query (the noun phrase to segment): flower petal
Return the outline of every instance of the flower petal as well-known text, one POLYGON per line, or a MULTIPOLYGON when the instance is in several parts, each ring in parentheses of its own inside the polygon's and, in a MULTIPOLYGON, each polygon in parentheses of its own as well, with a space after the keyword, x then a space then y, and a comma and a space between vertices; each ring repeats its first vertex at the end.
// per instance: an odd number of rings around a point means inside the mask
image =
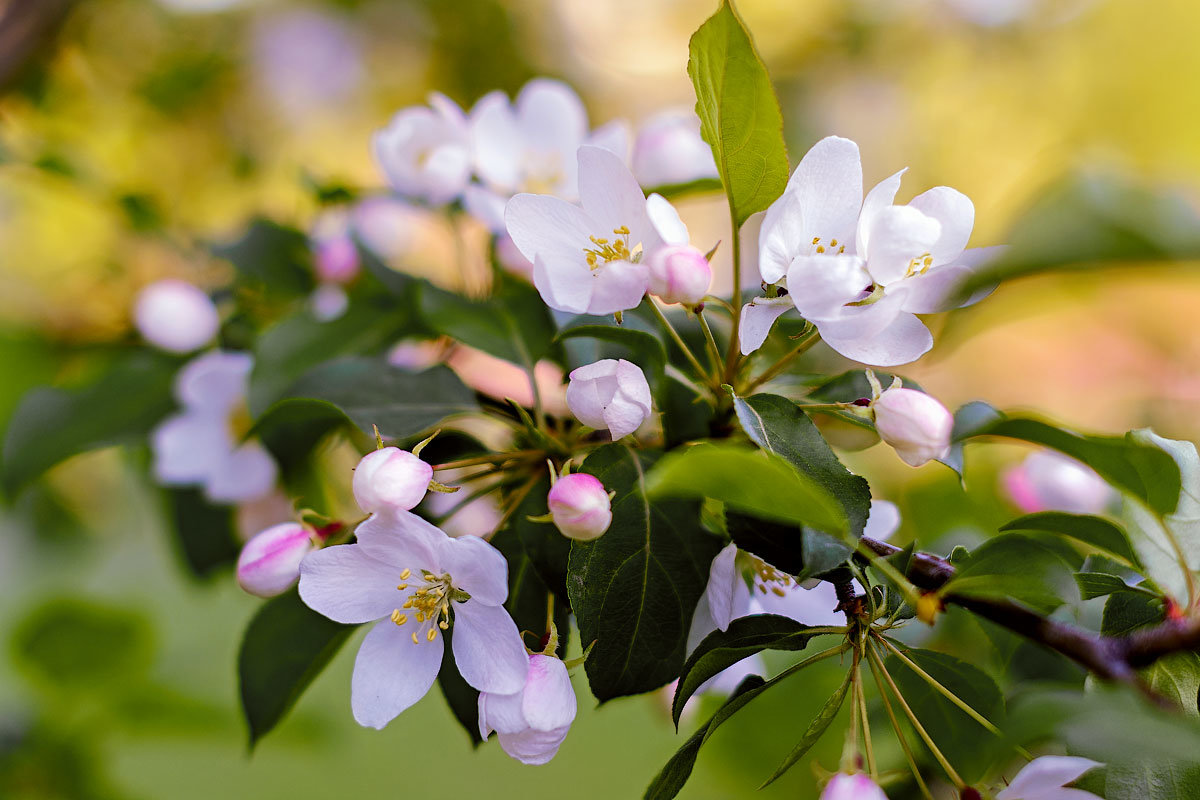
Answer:
POLYGON ((521 179, 520 158, 523 148, 523 138, 508 100, 503 92, 493 91, 477 101, 470 114, 470 139, 475 171, 490 188, 505 194, 511 193, 518 188, 521 179))
POLYGON ((1088 771, 1103 764, 1084 758, 1064 756, 1042 756, 1035 759, 1020 770, 1008 787, 996 794, 996 800, 1018 800, 1064 786, 1076 780, 1088 771))
POLYGON ((203 483, 217 470, 233 449, 233 441, 225 418, 205 412, 186 412, 166 418, 151 434, 151 446, 154 458, 153 469, 156 480, 163 485, 185 485, 203 483))
POLYGON ((526 146, 541 153, 560 153, 569 164, 588 132, 587 112, 577 93, 568 85, 560 81, 538 77, 526 83, 516 98, 515 107, 517 121, 526 146))
POLYGON ((606 149, 614 153, 624 161, 628 162, 630 158, 632 132, 629 123, 624 120, 617 119, 596 128, 585 139, 584 144, 592 145, 606 149))
POLYGON ((553 266, 544 258, 540 256, 533 261, 533 282, 544 302, 553 309, 576 314, 590 313, 592 294, 596 287, 595 273, 584 264, 574 264, 570 262, 560 261, 553 266))
POLYGON ((912 260, 931 253, 941 234, 941 224, 914 207, 893 205, 882 209, 876 214, 870 233, 869 248, 859 254, 867 259, 869 272, 876 282, 887 285, 906 276, 912 260))
POLYGON ((596 227, 589 234, 604 238, 611 238, 615 229, 624 226, 630 230, 629 239, 631 248, 641 243, 648 248, 655 246, 658 240, 646 212, 645 196, 629 168, 617 155, 603 148, 585 145, 578 149, 579 191, 582 208, 596 227))
POLYGON ((645 294, 649 278, 646 264, 620 260, 607 263, 594 270, 590 270, 590 277, 583 280, 590 280, 592 287, 591 295, 587 308, 587 313, 595 315, 606 315, 635 308, 640 304, 645 294))
POLYGON ((500 234, 506 231, 504 216, 508 197, 477 184, 470 184, 464 188, 463 197, 463 203, 468 213, 483 223, 494 234, 500 234))
POLYGON ((758 297, 743 306, 739 332, 739 344, 742 355, 749 355, 761 347, 778 317, 795 307, 790 297, 785 295, 777 298, 758 297))
POLYGON ((876 218, 881 210, 893 204, 900 185, 903 174, 907 171, 905 167, 877 184, 866 196, 863 203, 858 222, 856 238, 856 252, 864 255, 867 251, 870 231, 876 218))
POLYGON ((870 512, 862 535, 880 541, 886 541, 899 528, 901 520, 900 512, 896 504, 885 500, 872 500, 870 504, 870 512))
POLYGON ((1004 245, 966 250, 952 263, 932 268, 928 272, 906 279, 903 283, 907 296, 904 305, 905 310, 915 313, 935 313, 974 304, 994 291, 995 285, 985 286, 968 297, 961 299, 959 288, 977 268, 997 258, 1005 249, 1004 245))
POLYGON ((500 606, 490 606, 471 600, 454 606, 455 616, 452 631, 452 647, 455 660, 461 675, 468 684, 482 692, 510 694, 520 691, 524 685, 528 666, 528 657, 518 629, 506 610, 500 606))
POLYGON ((788 271, 789 295, 801 315, 810 320, 837 319, 847 313, 846 305, 859 299, 870 289, 872 281, 861 258, 855 256, 837 255, 800 256, 792 261, 788 271))
POLYGON ((454 586, 470 594, 473 602, 489 606, 498 606, 504 604, 508 594, 508 565, 503 555, 493 546, 478 536, 467 536, 457 538, 443 537, 439 545, 440 569, 452 576, 454 586))
POLYGON ((383 619, 368 632, 358 652, 352 677, 351 702, 355 721, 366 727, 381 729, 398 715, 421 699, 431 688, 440 669, 444 648, 443 638, 439 637, 430 642, 422 638, 417 645, 412 641, 411 631, 383 619))
POLYGON ((504 215, 506 228, 517 247, 526 258, 535 263, 538 257, 544 258, 551 267, 560 268, 560 262, 576 263, 586 268, 584 248, 590 246, 589 237, 595 233, 596 224, 578 207, 559 198, 547 195, 517 194, 507 202, 504 215))
POLYGON ((933 339, 929 331, 917 317, 907 312, 900 312, 887 327, 876 335, 864 336, 855 336, 853 331, 842 327, 842 323, 817 323, 824 341, 835 351, 848 358, 864 364, 876 366, 892 366, 910 363, 916 360, 933 347, 933 339))
POLYGON ((799 193, 786 191, 766 211, 759 232, 759 271, 762 281, 772 285, 783 279, 793 259, 810 251, 812 236, 806 231, 799 193))
POLYGON ((811 244, 811 237, 820 237, 825 244, 834 238, 848 245, 853 239, 863 199, 862 170, 859 149, 856 143, 845 138, 830 136, 817 142, 805 155, 789 180, 785 193, 797 192, 804 228, 811 244))
POLYGON ((386 514, 373 514, 356 527, 355 533, 358 544, 367 555, 394 568, 397 574, 407 568, 415 572, 421 569, 441 570, 440 557, 442 543, 449 538, 444 532, 416 514, 400 510, 386 514))
POLYGON ((941 226, 941 235, 930 250, 934 265, 946 264, 956 260, 966 247, 972 231, 975 213, 972 201, 962 193, 949 187, 939 186, 931 189, 913 198, 908 205, 922 211, 925 215, 938 221, 941 226))
POLYGON ((558 749, 570 729, 564 728, 546 732, 529 729, 517 734, 500 734, 497 739, 505 753, 521 763, 534 766, 546 764, 557 754, 558 749))
POLYGON ((220 414, 227 413, 245 398, 248 377, 253 367, 253 357, 245 353, 213 350, 188 362, 177 374, 174 388, 176 397, 185 408, 220 414))
POLYGON ((530 658, 522 702, 523 716, 530 727, 542 731, 552 731, 569 725, 574 721, 577 710, 577 701, 566 666, 559 658, 535 653, 530 658))
POLYGON ((811 590, 793 585, 785 588, 782 598, 769 590, 766 594, 756 595, 755 600, 766 613, 783 615, 803 624, 816 626, 845 624, 845 615, 836 609, 839 603, 833 584, 823 581, 811 590))
POLYGON ((725 631, 734 617, 734 604, 738 585, 745 586, 736 568, 737 544, 730 543, 718 553, 711 563, 705 594, 709 611, 718 630, 725 631))
POLYGON ((257 440, 245 443, 230 453, 218 466, 205 485, 206 496, 213 502, 230 504, 251 501, 266 495, 274 488, 278 475, 278 468, 272 456, 257 440))
POLYGON ((396 589, 400 575, 393 565, 382 562, 367 555, 361 545, 350 544, 330 546, 307 555, 300 565, 299 595, 307 606, 338 623, 356 624, 384 618, 404 603, 405 595, 396 589))
POLYGON ((646 198, 646 210, 651 223, 661 241, 668 245, 687 245, 690 241, 689 232, 673 205, 660 194, 655 193, 646 198))
POLYGON ((479 693, 478 714, 481 735, 485 740, 493 730, 502 734, 518 733, 528 728, 522 709, 523 690, 512 694, 496 694, 485 692, 479 693))

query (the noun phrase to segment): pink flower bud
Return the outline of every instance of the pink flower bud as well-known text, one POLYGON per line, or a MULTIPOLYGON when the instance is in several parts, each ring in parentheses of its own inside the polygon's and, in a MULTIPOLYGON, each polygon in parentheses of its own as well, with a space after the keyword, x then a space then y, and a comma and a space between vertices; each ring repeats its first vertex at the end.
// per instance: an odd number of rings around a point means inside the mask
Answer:
POLYGON ((135 324, 142 336, 150 343, 165 350, 178 353, 192 352, 210 342, 216 335, 220 322, 216 306, 204 291, 185 281, 166 279, 151 284, 141 290, 135 302, 134 313, 135 324))
POLYGON ((1005 472, 1003 478, 1004 485, 1013 502, 1024 512, 1060 511, 1082 514, 1095 514, 1104 511, 1115 495, 1113 489, 1091 469, 1078 461, 1053 451, 1039 451, 1029 455, 1023 462, 1005 472))
POLYGON ((690 245, 672 245, 655 249, 648 258, 649 292, 667 303, 680 303, 693 306, 700 303, 708 292, 712 279, 711 266, 701 251, 690 245))
POLYGON ((568 732, 577 712, 577 704, 566 666, 556 657, 533 653, 529 658, 526 681, 522 689, 515 694, 503 695, 481 691, 478 701, 478 717, 481 735, 486 739, 494 729, 497 733, 500 745, 509 756, 525 764, 538 765, 547 763, 553 758, 568 732))
POLYGON ((417 505, 425 495, 433 475, 432 467, 413 454, 394 447, 386 447, 370 453, 362 458, 355 470, 352 487, 356 501, 363 510, 371 514, 399 511, 408 511, 417 505))
POLYGON ((820 800, 887 800, 886 794, 869 777, 863 774, 852 774, 839 773, 830 780, 820 796, 820 800))
POLYGON ((605 533, 612 521, 611 501, 603 485, 595 476, 584 473, 574 473, 559 478, 548 492, 548 504, 555 525, 564 536, 574 540, 587 541, 594 539, 605 533))
POLYGON ((317 239, 313 244, 315 269, 318 278, 321 282, 343 284, 350 282, 358 274, 360 267, 359 253, 352 238, 344 233, 317 239))
POLYGON ((951 413, 938 401, 925 393, 905 388, 889 388, 870 404, 875 416, 875 427, 882 440, 893 447, 904 462, 915 467, 934 459, 944 458, 949 453, 953 419, 951 413))
POLYGON ((238 559, 236 573, 238 583, 248 593, 261 597, 273 597, 287 590, 298 580, 300 563, 306 555, 314 549, 312 534, 305 526, 295 522, 286 522, 266 529, 252 537, 243 548, 238 559))

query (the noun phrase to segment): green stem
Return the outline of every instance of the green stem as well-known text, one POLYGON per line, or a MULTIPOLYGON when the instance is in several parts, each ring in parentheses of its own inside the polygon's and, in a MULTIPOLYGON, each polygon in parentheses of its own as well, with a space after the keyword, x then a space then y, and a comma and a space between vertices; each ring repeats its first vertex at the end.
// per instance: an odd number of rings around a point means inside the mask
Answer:
POLYGON ((493 464, 515 459, 541 455, 541 451, 531 450, 522 450, 500 453, 494 453, 481 456, 466 458, 432 466, 435 471, 440 470, 453 469, 484 464, 493 464))
POLYGON ((700 378, 710 389, 716 390, 717 386, 707 372, 662 311, 652 299, 648 304, 677 346, 681 350, 700 378))
POLYGON ((861 722, 863 733, 863 740, 869 774, 873 780, 877 780, 878 774, 869 722, 869 717, 866 704, 864 683, 861 677, 861 665, 856 665, 855 689, 857 694, 858 708, 861 714, 861 722))
POLYGON ((806 352, 820 340, 820 335, 814 327, 805 333, 799 343, 790 351, 782 357, 756 378, 743 390, 743 394, 749 394, 756 388, 774 378, 789 366, 791 362, 806 352))
POLYGON ((503 485, 506 482, 502 479, 498 481, 476 490, 459 501, 444 513, 438 516, 435 523, 439 528, 443 525, 457 513, 472 502, 494 491, 503 485))
POLYGON ((711 328, 704 314, 703 309, 697 315, 702 329, 705 335, 708 353, 714 374, 719 374, 721 367, 721 359, 720 352, 711 328))
POLYGON ((533 402, 534 419, 539 430, 546 430, 546 422, 541 395, 536 376, 536 365, 532 363, 527 362, 526 371, 532 394, 533 402))
POLYGON ((858 695, 858 684, 860 680, 860 674, 859 667, 861 659, 861 652, 856 649, 854 655, 854 662, 851 674, 852 707, 850 724, 844 742, 838 770, 845 773, 853 773, 857 771, 859 720, 857 703, 858 695))
POLYGON ((732 270, 733 279, 732 296, 732 330, 723 375, 725 383, 732 383, 738 369, 741 356, 739 347, 741 314, 743 305, 741 281, 741 256, 740 231, 733 205, 732 198, 729 198, 729 205, 732 234, 731 251, 733 265, 732 270))
POLYGON ((934 800, 932 795, 921 774, 911 749, 904 734, 894 710, 885 690, 881 677, 873 662, 867 659, 881 699, 897 739, 905 755, 909 766, 923 796, 928 800, 934 800))
POLYGON ((488 541, 498 532, 503 529, 517 509, 541 478, 541 473, 535 473, 528 481, 509 498, 509 504, 499 521, 488 536, 484 537, 488 541))

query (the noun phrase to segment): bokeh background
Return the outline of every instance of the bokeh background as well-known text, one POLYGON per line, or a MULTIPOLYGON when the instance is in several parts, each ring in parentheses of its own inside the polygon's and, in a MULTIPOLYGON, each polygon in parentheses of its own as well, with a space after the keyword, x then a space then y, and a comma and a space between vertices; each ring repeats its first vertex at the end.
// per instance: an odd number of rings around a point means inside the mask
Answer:
MULTIPOLYGON (((565 78, 584 96, 594 125, 694 102, 685 70, 688 36, 714 9, 709 0, 257 0, 0 0, 0 426, 24 390, 81 370, 89 349, 132 338, 129 307, 136 290, 163 275, 219 286, 230 270, 204 244, 232 238, 257 214, 308 230, 329 191, 377 189, 384 183, 369 155, 369 137, 396 110, 438 89, 467 107, 492 88, 512 93, 537 74, 565 78)), ((474 753, 435 692, 381 733, 356 727, 348 707, 352 644, 316 682, 289 719, 249 756, 236 706, 235 656, 241 631, 257 605, 225 573, 201 582, 186 576, 164 530, 163 512, 133 453, 111 450, 71 459, 0 511, 0 798, 319 798, 339 796, 636 797, 679 743, 661 698, 629 698, 595 710, 580 681, 581 714, 557 759, 545 768, 522 768, 493 745, 474 753)), ((777 85, 793 164, 817 138, 834 132, 860 142, 868 185, 908 165, 901 201, 937 183, 958 187, 977 204, 974 246, 1001 243, 1011 222, 1055 179, 1079 169, 1120 173, 1196 195, 1200 182, 1200 6, 1188 0, 741 0, 739 8, 777 85)), ((1149 424, 1168 437, 1200 439, 1200 273, 1183 265, 1125 265, 1118 269, 1018 280, 972 310, 944 318, 934 352, 905 372, 952 407, 972 399, 1033 410, 1082 429, 1115 432, 1149 424)), ((995 489, 998 471, 1021 451, 993 446, 973 461, 964 495, 955 476, 938 465, 908 471, 880 447, 852 455, 851 466, 871 476, 876 495, 897 501, 906 515, 901 535, 938 548, 976 539, 1016 512, 995 489)), ((746 797, 791 747, 836 682, 832 665, 778 690, 775 701, 736 717, 706 749, 684 798, 746 797)), ((421 217, 396 235, 413 244, 413 268, 451 286, 464 279, 444 267, 448 232, 421 217)), ((709 195, 678 204, 698 243, 729 238, 723 200, 709 195)), ((812 776, 797 768, 762 797, 814 797, 812 776)), ((833 767, 839 743, 828 739, 813 753, 833 767)), ((953 647, 953 631, 974 624, 951 616, 939 637, 953 647)))

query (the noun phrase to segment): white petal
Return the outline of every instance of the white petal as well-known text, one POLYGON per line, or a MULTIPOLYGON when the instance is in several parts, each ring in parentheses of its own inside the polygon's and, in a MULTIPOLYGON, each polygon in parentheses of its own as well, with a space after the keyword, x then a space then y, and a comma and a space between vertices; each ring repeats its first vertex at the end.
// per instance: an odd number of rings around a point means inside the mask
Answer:
POLYGON ((477 101, 470 115, 470 137, 474 166, 477 173, 492 189, 506 194, 517 190, 521 179, 520 156, 524 147, 524 141, 507 97, 501 91, 493 91, 477 101))
POLYGON ((738 583, 745 584, 736 568, 737 544, 730 543, 718 553, 711 563, 708 581, 705 592, 708 607, 717 629, 725 631, 734 617, 734 600, 738 583))
POLYGON ((579 174, 579 190, 582 208, 598 229, 590 232, 598 237, 612 238, 614 229, 624 226, 630 230, 630 247, 640 243, 653 242, 657 239, 646 212, 645 196, 630 170, 620 158, 608 150, 592 146, 582 146, 578 152, 579 174))
POLYGON ((516 117, 523 137, 528 146, 538 151, 560 153, 567 162, 583 141, 588 131, 587 114, 582 102, 573 89, 563 82, 544 78, 538 78, 530 81, 522 88, 516 100, 516 117))
POLYGON ((788 281, 789 295, 801 315, 810 320, 836 319, 847 313, 846 305, 863 297, 873 284, 861 258, 843 255, 818 255, 814 256, 801 256, 794 259, 788 271, 788 281))
POLYGON ((478 712, 481 736, 486 739, 492 730, 502 734, 518 733, 528 728, 522 709, 523 690, 515 693, 506 695, 483 692, 479 695, 478 712))
POLYGON ((870 512, 862 535, 880 541, 885 541, 893 535, 900 525, 901 519, 899 508, 894 503, 884 500, 872 500, 870 504, 870 512))
POLYGON ((824 243, 834 239, 847 243, 853 241, 859 214, 863 201, 862 171, 858 146, 852 140, 831 136, 816 143, 803 158, 790 178, 786 191, 797 193, 805 228, 810 237, 820 237, 824 243))
POLYGON ((252 441, 243 444, 231 452, 217 467, 206 483, 204 492, 210 500, 217 503, 235 503, 252 501, 266 495, 274 488, 278 475, 278 468, 271 454, 258 442, 252 441))
POLYGON ((470 184, 464 189, 463 202, 467 212, 483 223, 494 234, 506 232, 504 217, 508 196, 500 194, 476 184, 470 184))
POLYGON ((648 282, 648 272, 645 264, 626 261, 612 261, 594 270, 589 270, 590 274, 585 280, 591 281, 591 293, 586 312, 595 315, 606 315, 635 308, 639 305, 645 294, 648 282))
POLYGON ((558 268, 561 262, 577 263, 586 267, 584 248, 591 246, 589 236, 596 234, 596 224, 578 207, 558 198, 546 195, 518 194, 509 200, 505 209, 505 222, 508 233, 524 256, 532 262, 536 262, 538 257, 544 258, 551 268, 558 268))
POLYGON ((777 298, 757 297, 743 307, 739 331, 739 342, 742 355, 749 355, 761 347, 778 317, 794 307, 791 297, 785 295, 777 298))
POLYGON ((903 174, 907 171, 907 167, 900 170, 882 181, 870 190, 864 200, 858 222, 856 238, 856 252, 861 255, 867 252, 870 231, 879 212, 894 203, 895 196, 900 186, 903 174))
POLYGON ((958 258, 967 245, 972 231, 975 211, 972 201, 962 193, 949 187, 939 186, 931 189, 913 198, 908 204, 941 223, 941 235, 930 250, 934 265, 947 264, 958 258))
POLYGON ((707 681, 698 688, 696 693, 701 694, 710 692, 727 696, 732 694, 745 678, 751 675, 765 675, 767 668, 761 654, 755 654, 739 661, 728 667, 707 681))
POLYGON ((630 157, 631 130, 629 124, 624 120, 617 119, 605 124, 593 130, 583 143, 606 149, 614 153, 624 161, 628 161, 630 157))
POLYGON ((596 287, 597 275, 583 263, 577 264, 566 261, 551 262, 540 256, 533 260, 533 282, 544 302, 553 309, 577 314, 588 313, 592 303, 592 294, 596 287))
POLYGON ((707 594, 702 594, 694 611, 685 647, 685 651, 689 656, 704 638, 717 629, 716 623, 712 616, 708 603, 707 594))
POLYGON ((619 389, 619 393, 642 409, 644 413, 648 414, 652 406, 652 399, 648 383, 644 373, 637 365, 624 359, 618 359, 615 374, 619 389))
POLYGON ((812 235, 806 226, 799 193, 786 191, 768 209, 763 219, 759 233, 759 272, 763 281, 769 284, 776 283, 784 278, 793 259, 810 251, 812 235))
POLYGON ((383 619, 374 626, 364 639, 357 656, 352 677, 352 708, 355 719, 360 725, 380 729, 402 712, 420 700, 432 686, 440 669, 444 647, 442 636, 430 642, 421 637, 419 644, 412 643, 411 630, 383 619))
POLYGON ((216 413, 226 413, 245 398, 247 382, 254 363, 253 356, 238 352, 210 351, 190 361, 177 374, 174 388, 176 397, 185 408, 216 413))
POLYGON ((912 259, 921 257, 931 252, 941 233, 941 223, 910 206, 889 206, 880 210, 876 216, 870 232, 869 248, 859 254, 867 259, 869 272, 876 282, 886 285, 903 278, 909 269, 912 259))
POLYGON ((826 323, 817 323, 823 338, 830 347, 845 357, 868 365, 879 366, 893 366, 910 363, 916 360, 931 349, 933 344, 932 336, 923 323, 915 316, 906 312, 902 312, 893 319, 890 325, 877 335, 858 338, 852 336, 845 338, 832 334, 826 336, 826 323))
POLYGON ((570 725, 576 717, 577 701, 566 666, 557 657, 535 654, 529 657, 529 666, 522 701, 523 715, 529 726, 539 731, 552 731, 570 725))
POLYGON ((498 740, 505 753, 521 763, 533 766, 542 765, 552 760, 565 737, 569 729, 565 728, 547 732, 528 730, 515 734, 500 734, 498 740))
POLYGON ((1004 245, 966 250, 952 263, 932 268, 928 272, 905 279, 903 285, 908 295, 904 304, 905 310, 915 313, 934 313, 971 305, 986 297, 995 289, 995 285, 982 287, 966 298, 960 298, 959 288, 972 274, 975 270, 997 258, 1005 249, 1004 245))
POLYGON ((811 590, 793 586, 786 587, 784 596, 780 597, 769 591, 765 594, 757 594, 754 600, 768 613, 783 615, 803 624, 816 626, 845 624, 844 613, 835 610, 839 602, 832 584, 823 581, 811 590))
POLYGON ((377 560, 391 565, 398 574, 406 568, 418 573, 420 569, 440 570, 440 548, 443 541, 449 538, 444 532, 419 516, 408 511, 396 511, 388 514, 373 514, 360 524, 355 531, 358 544, 366 554, 377 560))
POLYGON ((199 412, 186 412, 169 417, 154 429, 151 435, 151 446, 154 458, 153 468, 156 480, 163 485, 186 485, 202 483, 222 464, 232 450, 233 442, 225 417, 199 412))
POLYGON ((659 194, 655 193, 646 198, 646 210, 651 223, 662 242, 668 245, 687 245, 690 241, 689 233, 685 224, 681 220, 677 211, 670 202, 659 194))
POLYGON ((452 648, 459 671, 468 684, 481 691, 502 694, 511 694, 521 690, 524 685, 528 666, 527 654, 519 632, 509 613, 499 606, 488 606, 472 600, 454 606, 455 616, 452 631, 452 648))
POLYGON ((606 407, 603 412, 604 425, 609 431, 613 442, 635 432, 646 418, 646 412, 641 406, 618 394, 606 407))
POLYGON ((996 800, 1022 800, 1026 797, 1063 786, 1076 780, 1088 771, 1102 765, 1098 762, 1083 758, 1063 756, 1043 756, 1035 759, 1024 767, 1015 777, 1009 786, 996 795, 996 800))
POLYGON ((368 556, 359 544, 329 546, 311 553, 300 563, 299 596, 310 608, 337 622, 353 624, 384 618, 403 604, 406 595, 396 589, 400 574, 393 566, 368 556))
POLYGON ((494 547, 478 536, 466 536, 458 538, 443 537, 440 543, 440 568, 452 577, 454 586, 470 594, 473 601, 490 606, 500 606, 508 597, 508 565, 503 555, 494 547))

